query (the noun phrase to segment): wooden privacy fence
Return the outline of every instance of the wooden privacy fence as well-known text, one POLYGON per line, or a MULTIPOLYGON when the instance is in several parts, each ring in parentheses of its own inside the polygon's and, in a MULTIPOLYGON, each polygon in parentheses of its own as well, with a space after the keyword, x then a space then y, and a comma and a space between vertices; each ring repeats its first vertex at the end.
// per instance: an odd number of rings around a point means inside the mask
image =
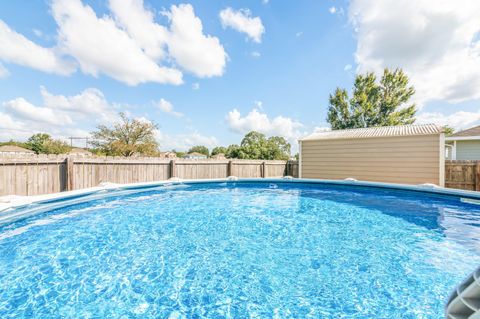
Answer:
POLYGON ((445 161, 445 187, 461 189, 468 190, 480 191, 480 161, 464 161, 457 160, 453 161, 445 161))
POLYGON ((173 177, 184 179, 201 179, 224 178, 232 175, 243 178, 279 177, 289 175, 298 178, 298 163, 289 161, 237 160, 174 160, 155 158, 76 157, 56 156, 29 156, 21 158, 0 157, 0 196, 13 194, 18 195, 37 195, 98 186, 101 182, 124 183, 130 183, 166 180, 173 177))

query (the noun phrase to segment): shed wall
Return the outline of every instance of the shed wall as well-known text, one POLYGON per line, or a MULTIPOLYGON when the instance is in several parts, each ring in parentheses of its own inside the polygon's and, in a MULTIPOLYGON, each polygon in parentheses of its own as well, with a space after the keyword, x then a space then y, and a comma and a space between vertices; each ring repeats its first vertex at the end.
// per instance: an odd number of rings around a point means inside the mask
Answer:
POLYGON ((305 140, 301 142, 301 178, 337 179, 354 178, 359 180, 370 181, 409 184, 431 183, 443 186, 442 172, 445 160, 441 159, 440 134, 430 135, 387 137, 344 139, 305 140))

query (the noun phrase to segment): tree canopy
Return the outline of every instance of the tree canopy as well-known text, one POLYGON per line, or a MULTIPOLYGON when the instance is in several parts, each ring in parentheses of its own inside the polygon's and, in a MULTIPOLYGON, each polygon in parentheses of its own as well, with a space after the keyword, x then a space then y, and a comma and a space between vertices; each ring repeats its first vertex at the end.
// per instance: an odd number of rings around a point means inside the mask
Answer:
POLYGON ((250 159, 279 160, 286 160, 290 158, 290 151, 291 145, 283 137, 273 136, 268 138, 263 134, 255 131, 251 131, 243 138, 240 145, 234 144, 227 147, 217 147, 212 151, 212 155, 220 153, 224 153, 227 158, 250 159))
POLYGON ((29 138, 25 144, 26 148, 33 150, 37 154, 64 154, 70 152, 71 148, 68 144, 60 140, 53 139, 49 134, 43 133, 38 133, 33 135, 29 138))
POLYGON ((351 98, 345 89, 337 88, 334 93, 330 95, 327 121, 331 124, 332 129, 340 129, 357 128, 411 124, 415 121, 416 108, 415 104, 408 104, 415 91, 413 87, 409 85, 409 80, 406 74, 400 69, 391 70, 385 69, 379 82, 377 82, 377 76, 373 73, 359 74, 356 77, 351 98))
POLYGON ((213 156, 219 154, 226 154, 227 152, 227 148, 222 146, 218 146, 218 147, 213 148, 211 154, 213 156))
POLYGON ((140 154, 150 156, 156 156, 159 152, 159 145, 155 138, 154 131, 158 126, 154 123, 129 118, 123 113, 119 113, 121 119, 110 127, 103 125, 98 126, 96 131, 92 132, 93 140, 91 144, 107 155, 116 156, 124 156, 128 157, 136 154, 140 154))
POLYGON ((194 152, 206 155, 207 156, 209 156, 209 150, 206 146, 202 146, 198 145, 191 147, 188 151, 188 153, 192 153, 194 152))

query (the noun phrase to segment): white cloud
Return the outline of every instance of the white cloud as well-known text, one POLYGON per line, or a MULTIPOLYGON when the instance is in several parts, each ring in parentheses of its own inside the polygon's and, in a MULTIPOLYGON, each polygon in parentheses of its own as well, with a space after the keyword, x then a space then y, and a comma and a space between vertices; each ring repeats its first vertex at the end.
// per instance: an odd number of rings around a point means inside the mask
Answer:
POLYGON ((168 43, 169 51, 171 55, 181 67, 200 77, 206 77, 219 76, 223 74, 226 63, 227 55, 218 38, 203 34, 203 28, 201 20, 195 16, 193 8, 190 4, 181 4, 178 6, 172 6, 169 16, 171 20, 170 31, 171 32, 168 43))
POLYGON ((162 112, 170 114, 176 117, 182 117, 183 115, 183 113, 178 112, 174 111, 173 104, 168 101, 162 98, 156 103, 157 106, 162 112))
POLYGON ((261 57, 261 53, 257 51, 253 51, 251 54, 252 57, 257 58, 261 57))
POLYGON ((301 37, 303 34, 303 32, 299 31, 301 32, 298 32, 294 35, 297 37, 301 37))
POLYGON ((215 137, 211 136, 207 136, 203 135, 196 131, 189 133, 178 134, 172 135, 166 134, 159 130, 156 130, 156 137, 160 145, 160 149, 165 151, 174 149, 178 151, 186 151, 193 146, 199 145, 203 145, 211 149, 214 147, 219 145, 218 141, 215 137))
POLYGON ((169 35, 167 28, 154 22, 154 13, 146 9, 143 4, 143 0, 109 0, 109 6, 118 25, 128 32, 130 36, 145 53, 146 55, 155 60, 160 60, 166 55, 165 50, 169 35))
POLYGON ((97 124, 104 123, 110 123, 118 118, 116 110, 116 105, 110 103, 106 100, 101 91, 91 88, 87 89, 76 95, 71 96, 55 95, 47 91, 45 88, 41 87, 40 91, 42 98, 42 105, 36 105, 21 97, 16 98, 2 103, 0 109, 0 138, 5 139, 23 139, 35 133, 42 132, 46 132, 57 138, 64 138, 72 135, 77 136, 88 136, 89 132, 97 124))
POLYGON ((98 18, 92 8, 83 4, 78 0, 68 0, 64 1, 54 0, 52 4, 53 15, 59 27, 58 34, 61 48, 77 60, 83 72, 95 76, 102 73, 133 86, 145 82, 152 82, 178 84, 182 83, 182 75, 180 71, 170 68, 162 67, 155 63, 127 33, 117 27, 113 19, 107 16, 98 18))
POLYGON ((0 60, 28 67, 49 73, 54 73, 62 75, 68 75, 75 71, 74 66, 61 58, 54 49, 41 47, 12 29, 0 19, 0 60))
POLYGON ((93 88, 88 88, 76 95, 71 96, 55 95, 49 92, 43 87, 41 87, 41 94, 44 106, 58 112, 65 112, 71 114, 73 118, 91 121, 94 119, 98 123, 104 123, 113 122, 117 117, 116 106, 108 102, 103 94, 100 90, 93 88))
POLYGON ((438 125, 447 125, 457 130, 465 129, 470 127, 476 125, 480 124, 480 109, 476 112, 460 111, 447 115, 439 112, 422 112, 417 115, 417 123, 434 123, 438 125))
POLYGON ((240 32, 246 33, 249 38, 255 42, 260 43, 262 35, 265 31, 265 29, 260 18, 258 17, 252 17, 250 10, 246 9, 241 9, 237 11, 233 10, 232 8, 228 7, 220 12, 220 19, 223 27, 225 28, 230 27, 240 32))
POLYGON ((281 116, 270 119, 267 114, 261 113, 255 109, 249 112, 246 116, 242 117, 240 113, 236 108, 227 114, 226 121, 230 129, 234 132, 244 134, 254 130, 269 135, 277 135, 282 136, 294 143, 304 133, 299 130, 303 127, 303 124, 290 118, 281 116))
POLYGON ((29 120, 51 125, 62 125, 73 124, 72 120, 69 115, 54 112, 51 108, 45 107, 39 107, 32 104, 27 101, 23 98, 18 98, 5 102, 3 105, 7 113, 12 115, 17 118, 24 120, 29 120))
MULTIPOLYGON (((83 4, 81 0, 51 0, 51 12, 57 24, 57 45, 53 48, 44 48, 34 43, 22 35, 17 33, 0 20, 0 61, 19 64, 46 72, 67 75, 74 72, 78 65, 83 73, 94 76, 105 75, 130 85, 137 85, 141 83, 152 82, 177 85, 183 83, 182 69, 202 78, 223 75, 228 56, 218 38, 203 33, 202 21, 195 14, 192 6, 188 4, 174 5, 167 11, 161 12, 169 19, 165 26, 155 22, 156 13, 144 7, 143 0, 109 0, 110 12, 99 17, 90 6, 83 4), (69 57, 68 61, 61 56, 69 57)), ((40 30, 34 30, 37 36, 44 37, 40 30)))
POLYGON ((454 103, 480 98, 480 41, 478 37, 480 30, 480 21, 478 17, 480 10, 480 2, 473 0, 462 0, 456 1, 440 0, 433 3, 428 0, 411 1, 407 0, 388 0, 384 1, 366 0, 352 0, 349 11, 350 18, 358 33, 358 41, 356 53, 356 60, 359 72, 372 71, 380 72, 383 67, 401 67, 406 71, 417 91, 416 98, 420 104, 430 100, 444 100, 454 103))
POLYGON ((332 14, 336 13, 337 12, 337 8, 334 6, 333 6, 329 8, 329 12, 332 14))
POLYGON ((350 71, 352 69, 352 65, 350 64, 348 64, 344 66, 344 71, 350 71))
POLYGON ((192 84, 192 89, 196 90, 200 89, 200 84, 197 82, 196 82, 192 84))
POLYGON ((258 100, 255 100, 254 103, 255 107, 258 109, 262 110, 263 108, 263 102, 258 100))
POLYGON ((269 3, 269 0, 262 0, 262 4, 266 5, 267 4, 269 3))

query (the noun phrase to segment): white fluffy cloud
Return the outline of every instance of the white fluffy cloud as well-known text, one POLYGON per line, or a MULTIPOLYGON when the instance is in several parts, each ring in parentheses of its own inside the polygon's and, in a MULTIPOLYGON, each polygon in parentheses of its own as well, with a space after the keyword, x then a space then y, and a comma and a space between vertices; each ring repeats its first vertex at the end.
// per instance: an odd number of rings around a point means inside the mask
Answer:
POLYGON ((253 130, 269 135, 278 135, 284 137, 290 141, 295 143, 298 138, 304 134, 301 130, 303 128, 303 124, 288 117, 278 116, 274 118, 269 118, 267 114, 261 113, 255 109, 249 112, 246 116, 242 117, 240 112, 236 109, 234 109, 227 114, 226 119, 228 126, 232 131, 243 134, 253 130))
POLYGON ((383 1, 367 0, 353 0, 350 5, 349 16, 358 34, 358 41, 356 53, 356 61, 359 66, 359 71, 379 71, 385 67, 401 67, 406 71, 417 91, 416 99, 421 103, 431 100, 444 100, 454 103, 480 98, 480 41, 478 37, 480 30, 480 2, 475 0, 438 0, 433 3, 429 0, 387 0, 383 1))
POLYGON ((218 140, 213 136, 207 136, 203 135, 196 131, 189 133, 172 135, 166 134, 159 130, 156 130, 156 137, 160 145, 160 149, 165 151, 168 150, 186 151, 193 146, 200 145, 207 146, 210 150, 214 147, 219 145, 218 140))
POLYGON ((193 8, 190 4, 181 4, 178 6, 172 6, 169 16, 171 20, 170 31, 170 35, 168 45, 170 53, 177 63, 185 69, 200 77, 206 77, 219 76, 223 74, 227 56, 225 51, 218 38, 203 34, 203 28, 201 20, 195 16, 193 8))
POLYGON ((168 30, 163 26, 155 23, 154 17, 154 13, 146 9, 143 4, 143 0, 109 0, 109 6, 114 15, 114 19, 121 28, 128 32, 130 36, 145 53, 149 57, 157 61, 161 59, 166 55, 165 48, 169 37, 168 30))
POLYGON ((85 90, 79 94, 70 96, 56 95, 49 92, 41 86, 40 92, 42 97, 42 105, 36 105, 21 97, 16 98, 2 103, 0 109, 0 139, 23 139, 35 133, 42 132, 46 132, 58 138, 67 137, 72 135, 79 136, 88 136, 88 131, 94 128, 95 124, 108 123, 117 119, 116 106, 107 101, 101 91, 91 88, 85 90))
POLYGON ((423 112, 417 115, 417 123, 434 123, 438 125, 447 125, 457 130, 465 129, 480 124, 480 109, 476 112, 460 111, 452 113, 447 115, 439 112, 423 112))
POLYGON ((80 0, 53 0, 52 5, 53 15, 58 25, 59 40, 62 50, 75 58, 78 62, 83 72, 95 76, 102 73, 133 86, 145 82, 152 82, 178 84, 182 83, 182 73, 175 69, 160 66, 144 52, 140 46, 124 31, 117 27, 114 20, 108 16, 98 18, 92 8, 82 4, 80 0))
POLYGON ((74 71, 74 66, 61 58, 54 49, 41 47, 12 29, 0 19, 0 60, 10 63, 13 63, 32 68, 49 73, 54 73, 64 75, 68 75, 74 71))
POLYGON ((223 27, 225 28, 230 27, 240 32, 246 33, 249 38, 255 42, 260 43, 262 35, 265 31, 265 29, 260 18, 258 17, 252 17, 250 10, 246 9, 241 9, 237 11, 233 10, 232 8, 228 7, 220 12, 219 16, 223 27))
POLYGON ((39 107, 34 105, 23 98, 20 97, 6 102, 4 104, 5 111, 9 114, 15 117, 23 120, 27 120, 31 121, 38 122, 50 125, 65 125, 73 123, 71 117, 66 114, 56 113, 53 109, 46 107, 39 107))
POLYGON ((99 17, 91 7, 80 0, 51 0, 51 12, 57 24, 57 44, 55 48, 43 48, 9 28, 4 22, 0 20, 0 61, 19 64, 46 72, 67 75, 73 73, 78 65, 83 73, 96 77, 103 74, 130 85, 137 85, 141 83, 152 82, 177 85, 183 83, 183 70, 200 77, 222 76, 226 65, 227 55, 218 38, 203 33, 202 21, 196 16, 193 7, 188 4, 172 5, 169 11, 162 12, 169 20, 165 26, 155 22, 155 12, 145 8, 143 0, 109 0, 110 12, 99 17))
POLYGON ((172 115, 176 117, 182 117, 183 115, 182 113, 175 111, 173 106, 172 103, 162 98, 156 103, 156 105, 161 111, 172 115))

